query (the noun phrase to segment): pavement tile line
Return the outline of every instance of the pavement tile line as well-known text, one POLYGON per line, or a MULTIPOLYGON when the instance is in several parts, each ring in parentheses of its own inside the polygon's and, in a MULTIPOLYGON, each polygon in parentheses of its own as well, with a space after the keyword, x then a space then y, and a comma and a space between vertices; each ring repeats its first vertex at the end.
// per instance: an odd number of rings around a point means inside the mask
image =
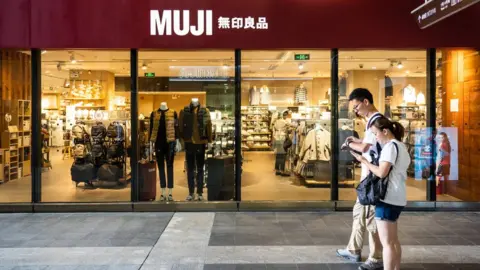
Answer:
MULTIPOLYGON (((155 246, 158 242, 160 239, 162 235, 165 231, 167 229, 168 225, 164 229, 160 234, 157 239, 156 243, 152 246, 148 252, 147 256, 145 258, 142 263, 139 267, 138 270, 142 269, 142 268, 150 255, 155 246)), ((170 223, 174 215, 172 215, 167 223, 167 224, 171 224, 170 223)))

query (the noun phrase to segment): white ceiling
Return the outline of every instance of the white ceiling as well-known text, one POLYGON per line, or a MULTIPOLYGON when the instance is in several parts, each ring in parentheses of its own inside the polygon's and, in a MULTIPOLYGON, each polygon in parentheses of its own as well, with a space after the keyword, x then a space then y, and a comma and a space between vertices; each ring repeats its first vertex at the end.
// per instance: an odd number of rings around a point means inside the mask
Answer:
MULTIPOLYGON (((330 50, 266 50, 264 51, 242 51, 242 77, 264 77, 273 78, 330 77, 330 50), (294 60, 294 53, 310 54, 310 60, 302 62, 294 60), (304 69, 298 68, 301 63, 304 69), (305 74, 300 74, 301 70, 305 74)), ((42 56, 42 83, 45 88, 61 86, 69 76, 69 70, 104 70, 112 72, 117 76, 130 76, 130 51, 76 50, 59 50, 57 51, 46 51, 42 56), (72 63, 72 57, 78 62, 72 63)), ((200 67, 221 68, 230 76, 234 77, 234 52, 230 50, 217 51, 139 51, 139 75, 143 76, 145 72, 154 72, 156 76, 167 76, 176 77, 180 75, 180 69, 185 67, 196 68, 200 67), (146 70, 141 69, 143 63, 147 66, 146 70)), ((425 76, 426 64, 426 54, 424 50, 411 51, 405 50, 399 51, 377 50, 353 50, 349 51, 339 50, 339 71, 358 70, 388 70, 391 76, 425 76), (392 61, 396 62, 401 61, 403 65, 402 69, 390 66, 392 61)))

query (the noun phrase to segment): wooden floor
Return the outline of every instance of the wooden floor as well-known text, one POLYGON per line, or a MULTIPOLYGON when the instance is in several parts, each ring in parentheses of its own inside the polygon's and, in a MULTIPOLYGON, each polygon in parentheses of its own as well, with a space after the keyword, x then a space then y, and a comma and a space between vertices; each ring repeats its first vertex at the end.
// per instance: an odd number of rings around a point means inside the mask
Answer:
MULTIPOLYGON (((276 176, 274 170, 274 154, 270 152, 245 152, 242 180, 242 200, 246 201, 263 200, 285 201, 314 200, 330 200, 330 188, 307 188, 295 177, 276 176)), ((70 169, 73 159, 62 160, 61 148, 52 150, 51 157, 53 169, 46 171, 42 174, 42 202, 107 202, 130 201, 130 184, 124 187, 108 186, 92 189, 85 189, 81 186, 77 187, 71 180, 70 169)), ((31 177, 23 178, 0 185, 0 202, 30 202, 31 196, 31 177)), ((175 158, 174 166, 175 186, 173 194, 175 200, 183 201, 188 194, 188 188, 184 166, 185 155, 179 152, 175 158)), ((407 192, 409 200, 418 201, 426 201, 425 188, 425 183, 409 179, 407 192)), ((352 201, 356 199, 355 189, 351 188, 340 188, 339 199, 352 201)), ((452 201, 458 199, 445 195, 440 195, 438 201, 452 201)), ((157 187, 157 201, 162 191, 157 187)))

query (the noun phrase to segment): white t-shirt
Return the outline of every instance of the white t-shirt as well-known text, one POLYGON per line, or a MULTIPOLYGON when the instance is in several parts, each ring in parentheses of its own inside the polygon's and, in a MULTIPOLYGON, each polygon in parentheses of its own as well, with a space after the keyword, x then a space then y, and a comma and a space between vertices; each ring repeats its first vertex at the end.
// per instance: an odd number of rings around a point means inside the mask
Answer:
POLYGON ((406 188, 407 170, 410 164, 411 160, 407 149, 405 145, 401 142, 397 140, 392 140, 383 146, 380 157, 379 162, 388 162, 392 164, 392 169, 388 177, 388 186, 386 196, 383 202, 393 205, 400 206, 405 206, 407 203, 406 188), (398 148, 398 154, 396 149, 393 143, 394 141, 398 148))
MULTIPOLYGON (((363 143, 369 144, 371 145, 370 149, 366 152, 361 155, 366 158, 371 163, 370 152, 372 150, 376 152, 376 138, 372 131, 368 128, 369 124, 377 118, 383 115, 380 114, 382 113, 377 112, 372 115, 368 120, 365 131, 364 136, 363 143)), ((361 166, 362 170, 361 171, 361 177, 360 179, 362 180, 366 178, 369 172, 368 167, 362 163, 361 166)))

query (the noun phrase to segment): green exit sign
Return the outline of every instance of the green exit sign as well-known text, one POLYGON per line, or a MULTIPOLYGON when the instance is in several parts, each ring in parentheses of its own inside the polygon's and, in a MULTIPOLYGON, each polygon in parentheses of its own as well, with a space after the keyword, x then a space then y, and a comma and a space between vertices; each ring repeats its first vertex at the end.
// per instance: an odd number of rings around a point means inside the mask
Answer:
POLYGON ((151 72, 147 72, 149 73, 144 73, 145 78, 146 77, 153 78, 155 77, 155 73, 151 72))
POLYGON ((310 54, 295 54, 294 57, 295 60, 310 60, 310 54))

